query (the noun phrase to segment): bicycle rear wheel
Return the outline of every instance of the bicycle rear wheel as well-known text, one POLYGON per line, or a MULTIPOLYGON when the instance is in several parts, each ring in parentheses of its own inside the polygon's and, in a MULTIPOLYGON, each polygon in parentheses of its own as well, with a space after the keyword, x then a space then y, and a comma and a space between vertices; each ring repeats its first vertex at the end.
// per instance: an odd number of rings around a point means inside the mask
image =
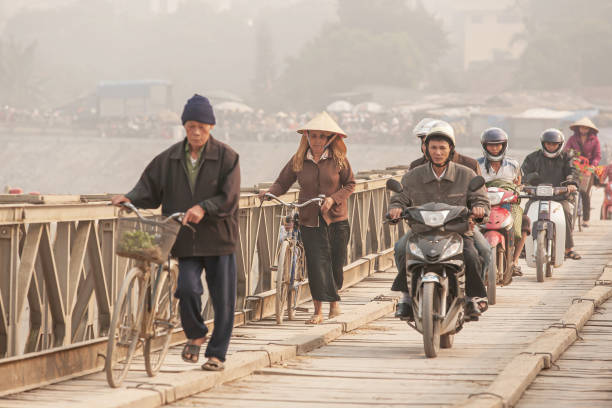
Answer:
POLYGON ((125 277, 114 309, 109 331, 105 364, 105 370, 108 383, 113 388, 119 387, 127 374, 132 359, 140 340, 140 331, 144 308, 144 298, 149 277, 139 268, 132 268, 125 277))
POLYGON ((150 320, 147 324, 146 337, 143 351, 146 371, 149 376, 154 376, 159 372, 168 351, 173 330, 176 326, 178 322, 178 300, 173 296, 176 289, 178 274, 178 267, 174 262, 169 270, 161 270, 155 294, 153 299, 150 320))
POLYGON ((278 259, 278 266, 276 276, 276 320, 277 324, 281 324, 283 321, 283 316, 284 306, 287 300, 290 282, 290 276, 292 264, 292 252, 289 240, 284 240, 282 243, 278 259))

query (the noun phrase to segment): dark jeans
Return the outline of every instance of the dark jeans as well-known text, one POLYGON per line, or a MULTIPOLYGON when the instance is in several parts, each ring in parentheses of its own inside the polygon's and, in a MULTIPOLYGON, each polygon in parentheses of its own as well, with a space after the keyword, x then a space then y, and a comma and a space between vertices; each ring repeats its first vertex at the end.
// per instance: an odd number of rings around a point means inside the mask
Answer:
MULTIPOLYGON (((469 297, 487 297, 486 289, 480 276, 483 266, 479 254, 475 247, 473 238, 464 236, 463 243, 463 253, 465 265, 466 287, 466 295, 469 297)), ((394 246, 395 251, 394 255, 398 271, 398 273, 392 285, 391 290, 395 291, 408 292, 406 273, 406 245, 411 231, 399 239, 394 246)))
POLYGON ((350 235, 350 227, 347 219, 327 225, 323 219, 319 217, 319 227, 300 226, 301 235, 304 244, 310 289, 313 299, 319 301, 332 302, 341 300, 338 293, 343 284, 343 268, 347 258, 347 247, 350 235))
POLYGON ((206 349, 205 357, 215 357, 224 362, 233 328, 235 307, 237 278, 235 255, 189 257, 179 258, 179 273, 177 289, 174 296, 179 299, 180 316, 183 329, 188 340, 205 337, 208 331, 201 314, 202 310, 201 297, 203 293, 203 287, 201 281, 201 274, 203 269, 207 270, 205 276, 210 297, 214 311, 214 328, 206 349))

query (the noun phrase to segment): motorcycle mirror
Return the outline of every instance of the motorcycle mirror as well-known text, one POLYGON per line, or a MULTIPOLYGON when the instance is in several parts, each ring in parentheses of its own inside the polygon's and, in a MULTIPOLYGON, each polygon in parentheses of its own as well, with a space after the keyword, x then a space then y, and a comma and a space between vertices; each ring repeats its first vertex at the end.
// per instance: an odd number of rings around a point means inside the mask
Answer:
POLYGON ((386 184, 386 188, 392 191, 397 193, 401 193, 403 190, 401 183, 396 180, 392 178, 391 178, 387 180, 386 184))
POLYGON ((481 176, 477 176, 470 180, 470 181, 468 185, 468 190, 472 192, 473 192, 478 190, 485 185, 485 179, 481 176))
POLYGON ((524 179, 524 183, 528 185, 536 185, 540 183, 541 179, 539 173, 535 172, 534 172, 526 175, 524 179))

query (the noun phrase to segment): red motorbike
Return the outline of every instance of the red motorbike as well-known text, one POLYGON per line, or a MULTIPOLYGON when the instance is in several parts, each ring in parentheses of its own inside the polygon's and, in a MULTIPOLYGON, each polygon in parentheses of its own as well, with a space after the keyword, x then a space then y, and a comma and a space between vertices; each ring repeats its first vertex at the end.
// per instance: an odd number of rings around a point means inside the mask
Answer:
POLYGON ((605 187, 604 200, 602 206, 601 205, 600 219, 607 220, 612 219, 612 180, 608 179, 609 180, 605 183, 605 187))
POLYGON ((510 205, 518 202, 519 198, 518 194, 511 190, 498 187, 488 187, 488 195, 491 206, 491 210, 487 224, 480 225, 484 236, 495 252, 496 266, 496 271, 488 270, 486 279, 488 299, 491 304, 491 297, 494 303, 496 287, 499 284, 509 284, 512 274, 512 263, 514 251, 514 230, 513 232, 514 219, 510 210, 510 205))

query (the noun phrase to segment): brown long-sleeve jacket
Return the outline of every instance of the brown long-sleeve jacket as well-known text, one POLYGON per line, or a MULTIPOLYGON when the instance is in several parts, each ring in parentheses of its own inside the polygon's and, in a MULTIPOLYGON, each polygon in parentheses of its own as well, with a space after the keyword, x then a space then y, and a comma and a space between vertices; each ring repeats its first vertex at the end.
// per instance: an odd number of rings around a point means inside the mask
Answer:
POLYGON ((405 174, 402 179, 403 192, 394 194, 390 199, 389 208, 405 208, 411 206, 419 206, 429 202, 438 202, 458 206, 479 206, 485 208, 485 213, 487 217, 491 209, 485 186, 474 192, 468 191, 468 185, 471 179, 476 176, 475 172, 467 167, 454 162, 450 162, 443 176, 437 181, 429 163, 417 167, 405 174))
MULTIPOLYGON (((345 165, 341 170, 334 161, 332 157, 321 159, 318 163, 305 158, 302 170, 297 174, 293 169, 293 157, 283 168, 273 185, 269 188, 269 192, 277 196, 281 195, 288 191, 292 184, 297 180, 300 187, 298 202, 303 202, 322 194, 335 200, 328 214, 331 223, 348 219, 347 200, 354 190, 355 186, 354 176, 349 162, 345 159, 345 165)), ((300 224, 307 226, 319 226, 320 207, 314 203, 299 210, 300 224)))

